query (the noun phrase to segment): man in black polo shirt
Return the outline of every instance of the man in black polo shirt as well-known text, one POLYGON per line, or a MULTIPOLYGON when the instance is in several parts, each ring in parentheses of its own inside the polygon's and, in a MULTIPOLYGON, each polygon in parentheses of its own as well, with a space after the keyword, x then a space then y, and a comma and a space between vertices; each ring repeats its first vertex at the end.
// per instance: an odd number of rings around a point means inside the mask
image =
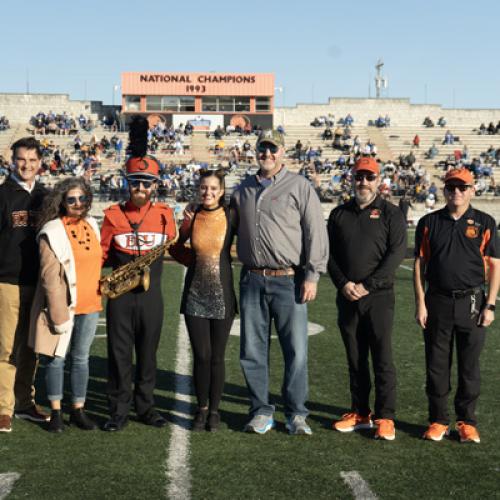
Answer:
POLYGON ((403 259, 406 251, 406 223, 400 209, 379 197, 378 190, 381 182, 379 166, 375 158, 363 157, 356 162, 353 171, 353 185, 355 198, 331 211, 328 223, 328 230, 330 242, 330 255, 328 270, 337 290, 338 323, 346 350, 349 368, 351 397, 351 411, 342 416, 340 420, 333 423, 333 428, 341 432, 348 432, 373 426, 369 401, 371 383, 368 358, 371 353, 375 379, 375 410, 376 438, 391 440, 395 438, 394 418, 396 395, 396 372, 392 357, 391 339, 395 298, 393 288, 395 271, 403 259))
POLYGON ((473 178, 468 169, 452 169, 446 174, 444 193, 447 205, 442 209, 427 215, 420 220, 416 231, 414 280, 416 307, 416 321, 424 330, 426 358, 426 390, 429 402, 429 426, 423 437, 428 440, 439 441, 449 432, 448 395, 451 389, 450 375, 453 345, 457 345, 458 381, 455 399, 456 426, 461 442, 481 442, 476 426, 475 408, 480 392, 480 374, 479 357, 485 341, 485 327, 489 326, 494 318, 495 303, 500 283, 500 265, 496 226, 494 219, 487 214, 471 207, 470 202, 474 195, 473 178), (486 297, 483 289, 486 279, 485 270, 489 266, 489 289, 486 297), (424 292, 425 280, 429 286, 424 292))

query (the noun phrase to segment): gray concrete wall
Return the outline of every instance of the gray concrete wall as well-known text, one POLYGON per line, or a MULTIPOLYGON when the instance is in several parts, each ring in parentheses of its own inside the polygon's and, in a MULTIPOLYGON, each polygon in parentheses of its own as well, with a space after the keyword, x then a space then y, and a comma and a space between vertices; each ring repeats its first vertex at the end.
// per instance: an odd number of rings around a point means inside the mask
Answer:
POLYGON ((381 99, 353 98, 330 98, 328 103, 318 104, 299 104, 294 107, 276 107, 274 113, 274 125, 282 124, 287 125, 308 125, 316 116, 332 114, 337 119, 351 113, 357 125, 366 126, 369 120, 373 120, 380 116, 390 115, 392 126, 420 126, 426 116, 430 116, 435 122, 441 116, 445 117, 450 128, 463 126, 467 127, 474 126, 479 126, 482 121, 488 124, 491 120, 496 124, 500 119, 500 109, 448 109, 436 104, 412 104, 408 98, 381 99))
POLYGON ((41 111, 46 113, 51 111, 57 114, 64 112, 78 117, 82 112, 85 116, 91 116, 95 119, 100 115, 99 110, 103 107, 102 102, 96 101, 70 100, 69 95, 65 94, 30 94, 0 93, 0 115, 5 115, 12 124, 27 123, 31 117, 41 111))

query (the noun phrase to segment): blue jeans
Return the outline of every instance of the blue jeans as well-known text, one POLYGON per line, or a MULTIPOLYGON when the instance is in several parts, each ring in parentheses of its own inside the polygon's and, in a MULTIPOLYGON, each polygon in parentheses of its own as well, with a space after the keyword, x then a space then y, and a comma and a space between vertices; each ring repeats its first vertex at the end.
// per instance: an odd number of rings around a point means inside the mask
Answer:
POLYGON ((243 268, 240 281, 240 305, 241 327, 240 362, 250 395, 251 404, 250 415, 272 415, 275 409, 269 402, 269 353, 271 322, 274 320, 284 358, 285 370, 282 388, 282 395, 285 406, 285 416, 290 417, 297 415, 307 416, 308 411, 305 405, 308 395, 307 349, 308 344, 307 329, 307 305, 300 302, 300 287, 303 280, 297 276, 272 277, 259 275, 243 268))
MULTIPOLYGON (((69 348, 67 354, 71 359, 71 366, 70 375, 71 381, 72 403, 84 403, 85 401, 89 376, 89 354, 91 345, 94 338, 99 316, 98 312, 93 313, 76 315, 74 319, 74 324, 69 348)), ((65 357, 53 357, 43 356, 45 367, 45 377, 48 397, 49 401, 59 401, 63 399, 64 374, 65 357)))

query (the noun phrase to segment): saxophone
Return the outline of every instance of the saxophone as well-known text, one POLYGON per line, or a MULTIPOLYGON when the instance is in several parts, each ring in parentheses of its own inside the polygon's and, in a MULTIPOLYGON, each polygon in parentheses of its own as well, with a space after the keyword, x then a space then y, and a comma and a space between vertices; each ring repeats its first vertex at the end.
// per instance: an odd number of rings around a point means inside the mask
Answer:
POLYGON ((102 295, 112 299, 116 298, 140 286, 146 291, 150 288, 150 265, 158 258, 163 255, 168 248, 178 240, 178 230, 177 225, 174 221, 176 232, 174 238, 171 239, 124 265, 119 267, 109 274, 100 279, 100 291, 102 295))

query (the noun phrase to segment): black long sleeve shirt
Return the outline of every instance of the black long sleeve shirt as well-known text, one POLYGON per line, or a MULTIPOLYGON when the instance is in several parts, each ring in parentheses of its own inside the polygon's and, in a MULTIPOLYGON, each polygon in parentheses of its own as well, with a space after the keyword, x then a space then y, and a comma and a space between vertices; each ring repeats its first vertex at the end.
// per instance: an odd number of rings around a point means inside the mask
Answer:
POLYGON ((403 215, 399 208, 377 196, 373 202, 362 210, 354 199, 334 209, 330 214, 328 224, 328 232, 330 244, 330 256, 328 264, 328 271, 335 286, 340 290, 347 282, 362 283, 369 292, 393 288, 395 271, 402 261, 405 255, 407 243, 407 230, 403 215))
POLYGON ((47 192, 46 188, 36 183, 31 193, 27 191, 12 178, 8 178, 0 187, 0 283, 5 283, 17 285, 35 285, 38 279, 39 261, 38 246, 36 242, 36 233, 35 224, 43 199, 47 192))

